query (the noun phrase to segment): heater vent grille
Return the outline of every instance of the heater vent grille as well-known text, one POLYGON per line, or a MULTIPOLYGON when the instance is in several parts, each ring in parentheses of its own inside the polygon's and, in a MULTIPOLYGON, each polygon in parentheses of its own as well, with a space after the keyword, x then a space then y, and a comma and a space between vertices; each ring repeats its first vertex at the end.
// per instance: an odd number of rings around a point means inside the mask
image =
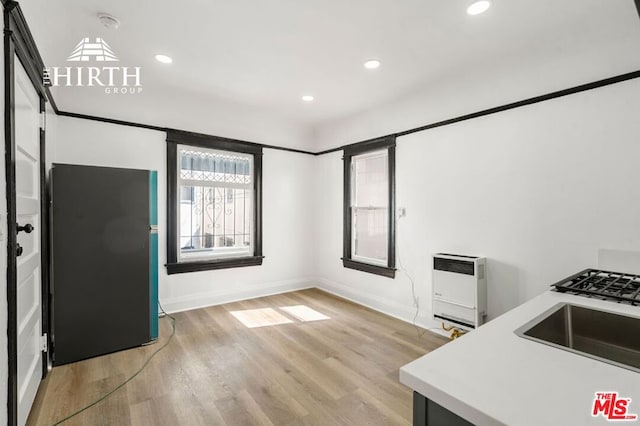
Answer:
POLYGON ((454 259, 449 259, 437 257, 434 257, 434 270, 444 271, 468 275, 474 275, 474 262, 454 259))

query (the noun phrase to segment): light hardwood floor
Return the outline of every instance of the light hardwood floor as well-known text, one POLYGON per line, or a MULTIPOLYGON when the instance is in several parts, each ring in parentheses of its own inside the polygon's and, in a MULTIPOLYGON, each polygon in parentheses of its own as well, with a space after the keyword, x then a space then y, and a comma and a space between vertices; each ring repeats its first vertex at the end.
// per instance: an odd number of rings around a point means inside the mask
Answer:
MULTIPOLYGON (((64 423, 70 425, 373 425, 379 424, 406 425, 411 423, 412 392, 398 381, 398 367, 446 343, 448 339, 315 289, 310 289, 190 311, 176 314, 176 333, 171 343, 153 359, 141 374, 106 400, 64 423), (330 318, 306 321, 313 312, 301 307, 302 311, 279 309, 292 306, 304 306, 330 318), (275 324, 248 328, 239 318, 249 325, 275 324)), ((161 338, 154 344, 54 368, 41 386, 28 421, 28 425, 51 425, 94 400, 123 381, 142 364, 145 358, 166 340, 171 330, 169 319, 164 317, 161 322, 161 338)))

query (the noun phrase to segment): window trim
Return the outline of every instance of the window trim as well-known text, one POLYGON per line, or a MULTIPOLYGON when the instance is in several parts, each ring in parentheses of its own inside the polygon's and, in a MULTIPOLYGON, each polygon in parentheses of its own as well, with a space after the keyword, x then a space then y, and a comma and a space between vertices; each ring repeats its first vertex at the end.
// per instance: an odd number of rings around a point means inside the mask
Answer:
POLYGON ((167 131, 167 206, 167 273, 171 274, 261 265, 264 257, 262 253, 262 159, 263 151, 261 145, 229 139, 186 132, 167 131), (218 259, 195 260, 191 261, 187 260, 178 261, 178 196, 178 170, 177 166, 178 145, 187 145, 196 147, 249 154, 253 154, 254 180, 254 217, 255 223, 253 229, 253 255, 233 257, 218 259))
POLYGON ((395 201, 395 150, 396 142, 395 137, 391 136, 344 147, 343 164, 343 256, 343 267, 379 275, 395 279, 395 264, 396 258, 395 254, 396 234, 395 201), (352 255, 352 241, 351 184, 352 180, 351 171, 351 165, 352 157, 386 148, 388 152, 388 174, 389 186, 388 217, 387 265, 383 266, 360 261, 352 255))

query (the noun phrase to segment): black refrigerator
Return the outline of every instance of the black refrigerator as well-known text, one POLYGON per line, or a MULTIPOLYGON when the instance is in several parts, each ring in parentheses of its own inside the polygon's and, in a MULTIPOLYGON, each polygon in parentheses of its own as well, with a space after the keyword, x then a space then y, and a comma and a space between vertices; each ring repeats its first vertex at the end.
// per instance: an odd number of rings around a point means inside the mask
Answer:
POLYGON ((51 250, 52 262, 51 305, 53 365, 60 365, 145 344, 156 339, 158 334, 157 177, 156 171, 60 164, 54 164, 51 173, 51 250))

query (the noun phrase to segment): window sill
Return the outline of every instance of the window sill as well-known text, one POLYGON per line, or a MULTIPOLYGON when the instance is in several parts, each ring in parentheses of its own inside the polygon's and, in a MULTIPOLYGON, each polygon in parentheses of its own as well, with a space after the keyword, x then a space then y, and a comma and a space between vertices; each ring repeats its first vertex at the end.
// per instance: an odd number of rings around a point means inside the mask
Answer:
POLYGON ((396 269, 382 266, 369 264, 353 260, 353 259, 342 258, 344 268, 346 268, 358 270, 364 272, 370 273, 383 276, 390 278, 395 278, 396 269))
POLYGON ((231 268, 261 265, 263 260, 264 256, 254 256, 250 257, 243 257, 214 260, 185 262, 177 263, 171 263, 166 265, 168 275, 174 274, 191 272, 211 270, 231 268))

